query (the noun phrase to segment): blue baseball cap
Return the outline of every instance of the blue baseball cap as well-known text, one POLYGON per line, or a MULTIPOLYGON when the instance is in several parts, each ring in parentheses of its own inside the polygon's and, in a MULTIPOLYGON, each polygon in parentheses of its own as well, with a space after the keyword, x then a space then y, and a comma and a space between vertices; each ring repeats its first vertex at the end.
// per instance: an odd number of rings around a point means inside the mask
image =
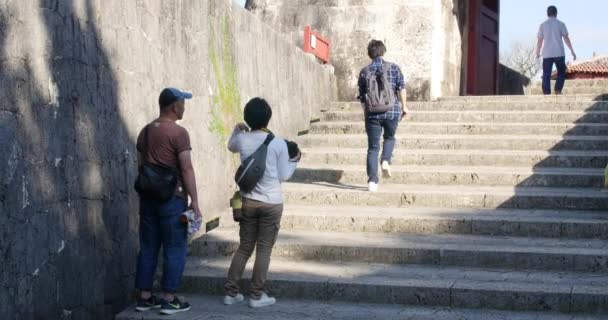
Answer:
POLYGON ((170 87, 163 89, 159 97, 159 106, 162 107, 168 106, 177 101, 190 99, 193 97, 192 93, 182 91, 175 88, 170 87))

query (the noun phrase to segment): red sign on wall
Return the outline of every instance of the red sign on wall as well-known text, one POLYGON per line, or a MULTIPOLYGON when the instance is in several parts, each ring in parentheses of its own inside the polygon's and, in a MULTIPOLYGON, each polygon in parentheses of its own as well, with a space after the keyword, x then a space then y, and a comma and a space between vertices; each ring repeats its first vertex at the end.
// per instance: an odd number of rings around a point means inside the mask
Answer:
POLYGON ((305 26, 304 31, 304 52, 308 53, 312 53, 325 64, 329 63, 330 59, 330 48, 331 44, 330 41, 312 30, 311 26, 305 26))

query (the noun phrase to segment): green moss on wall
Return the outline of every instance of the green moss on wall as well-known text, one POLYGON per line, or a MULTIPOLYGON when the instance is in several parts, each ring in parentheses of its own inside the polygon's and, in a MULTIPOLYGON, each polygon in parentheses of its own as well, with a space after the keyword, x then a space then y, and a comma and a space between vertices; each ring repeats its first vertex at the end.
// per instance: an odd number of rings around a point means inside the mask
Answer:
POLYGON ((215 92, 212 96, 212 104, 211 119, 208 127, 211 132, 220 138, 223 143, 227 142, 232 126, 237 122, 241 120, 241 99, 239 91, 238 78, 238 69, 235 58, 233 45, 234 41, 230 24, 228 18, 223 18, 219 31, 216 26, 210 23, 209 51, 209 55, 216 81, 216 85, 215 92))

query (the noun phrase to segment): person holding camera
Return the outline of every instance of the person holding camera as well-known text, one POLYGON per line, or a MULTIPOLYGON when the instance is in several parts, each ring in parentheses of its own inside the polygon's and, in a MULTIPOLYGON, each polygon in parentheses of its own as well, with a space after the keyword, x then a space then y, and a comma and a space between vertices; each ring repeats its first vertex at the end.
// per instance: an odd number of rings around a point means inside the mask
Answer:
POLYGON ((256 257, 252 277, 249 306, 253 308, 268 306, 276 303, 276 299, 268 296, 264 289, 270 262, 271 253, 279 231, 283 208, 282 182, 287 181, 293 174, 301 157, 301 153, 296 143, 284 140, 273 135, 267 128, 272 115, 271 107, 264 99, 254 98, 247 103, 244 110, 244 119, 246 124, 240 123, 236 125, 228 143, 228 149, 234 153, 239 153, 242 163, 248 159, 262 147, 265 146, 265 168, 259 180, 252 186, 252 190, 244 191, 241 187, 242 207, 240 217, 234 216, 240 222, 240 244, 229 268, 225 290, 224 304, 231 305, 244 301, 244 296, 240 292, 239 282, 241 278, 248 260, 256 248, 256 257))

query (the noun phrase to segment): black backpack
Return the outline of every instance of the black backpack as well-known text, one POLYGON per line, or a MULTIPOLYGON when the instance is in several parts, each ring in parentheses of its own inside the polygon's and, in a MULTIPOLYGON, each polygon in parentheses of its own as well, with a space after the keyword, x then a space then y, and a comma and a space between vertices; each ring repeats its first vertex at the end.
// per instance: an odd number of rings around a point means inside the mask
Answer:
POLYGON ((274 138, 274 134, 269 133, 262 145, 251 155, 242 162, 235 175, 235 181, 242 192, 249 193, 254 189, 265 172, 267 153, 269 144, 274 138))

